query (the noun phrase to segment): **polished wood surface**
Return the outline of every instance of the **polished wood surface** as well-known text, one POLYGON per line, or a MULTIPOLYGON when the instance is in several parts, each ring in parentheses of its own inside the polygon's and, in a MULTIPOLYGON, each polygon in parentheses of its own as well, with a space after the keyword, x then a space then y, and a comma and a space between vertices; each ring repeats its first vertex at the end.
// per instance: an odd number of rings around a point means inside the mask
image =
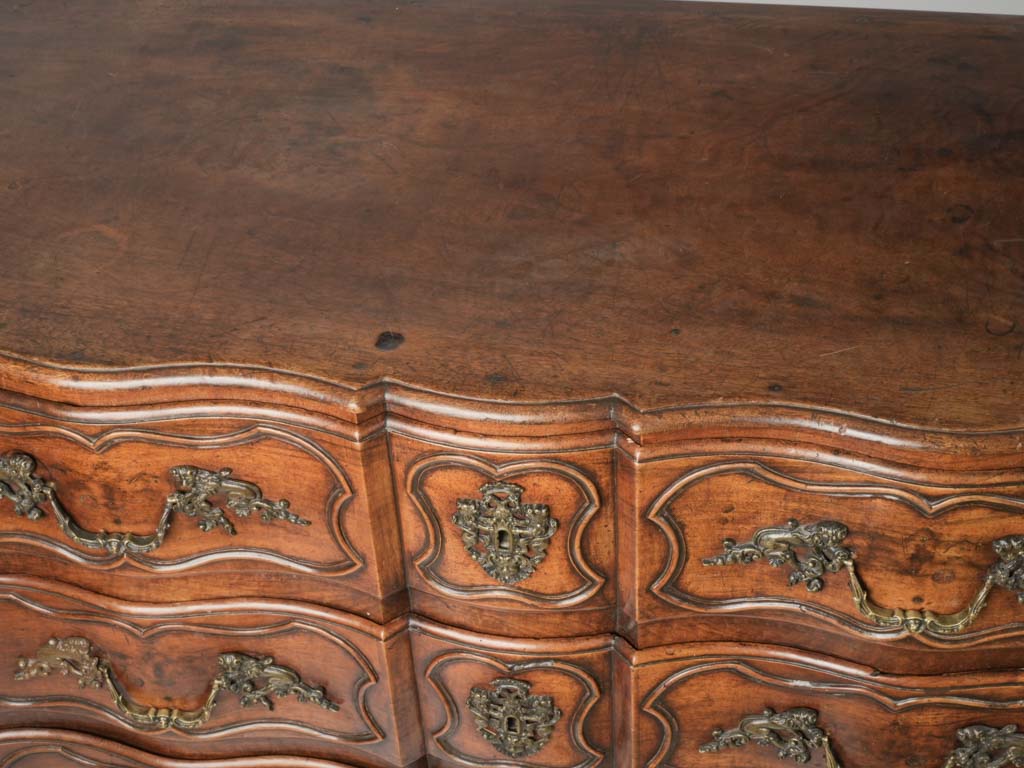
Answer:
MULTIPOLYGON (((1024 517, 1024 318, 1021 314, 1024 246, 1024 18, 610 0, 257 3, 83 1, 68 7, 21 3, 0 10, 0 477, 0 765, 308 768, 777 766, 778 748, 697 748, 767 709, 814 714, 843 768, 936 766, 979 733, 965 726, 1024 726, 1024 517), (203 703, 222 653, 267 656, 328 693, 338 710, 285 694, 272 709, 242 706, 228 691, 199 729, 180 728, 181 713, 203 703), (77 687, 78 670, 14 679, 40 647, 56 637, 85 637, 104 654, 131 709, 106 687, 77 687), (824 538, 705 567, 703 561, 770 531, 784 539, 796 524, 827 526, 824 538), (183 464, 245 481, 239 498, 217 490, 183 501, 183 464), (290 502, 264 523, 250 499, 290 502), (158 547, 127 548, 153 531, 172 512, 158 547)), ((830 765, 814 730, 810 766, 830 765)))
POLYGON ((408 636, 403 619, 382 626, 350 615, 302 603, 243 599, 157 606, 116 601, 63 584, 0 575, 0 620, 5 630, 4 672, 0 679, 0 722, 6 728, 47 727, 85 731, 153 753, 182 758, 280 754, 351 762, 374 767, 411 765, 422 755, 415 692, 407 685, 412 675, 408 636), (271 698, 271 706, 245 705, 231 691, 222 692, 208 721, 195 729, 138 724, 117 709, 108 689, 79 685, 74 675, 52 673, 19 680, 12 677, 16 659, 33 659, 50 638, 83 637, 95 648, 94 656, 107 660, 126 698, 143 706, 185 710, 201 706, 217 673, 219 653, 239 653, 268 658, 295 671, 304 683, 323 689, 336 708, 328 709, 294 695, 271 698))
POLYGON ((226 362, 301 372, 357 387, 384 380, 487 400, 562 401, 618 395, 643 409, 721 402, 806 404, 919 425, 980 429, 1022 425, 1020 258, 1024 244, 1024 117, 1017 85, 1024 52, 1024 20, 1016 18, 631 2, 335 3, 306 0, 288 6, 189 2, 8 6, 0 17, 3 118, 0 122, 0 251, 8 300, 0 308, 0 349, 26 356, 85 366, 226 362))
MULTIPOLYGON (((977 724, 997 727, 1024 725, 1024 677, 1019 670, 937 676, 881 674, 876 670, 810 654, 795 655, 784 648, 763 645, 694 644, 638 653, 620 645, 616 681, 625 703, 615 711, 621 715, 616 765, 644 766, 693 766, 697 768, 767 768, 793 763, 779 758, 783 747, 751 743, 714 752, 700 752, 700 746, 712 741, 715 728, 732 729, 746 716, 805 707, 818 712, 818 726, 828 734, 833 752, 843 768, 971 766, 1012 765, 1006 762, 945 762, 958 746, 958 729, 977 724)), ((808 766, 828 768, 821 750, 813 748, 808 766)))

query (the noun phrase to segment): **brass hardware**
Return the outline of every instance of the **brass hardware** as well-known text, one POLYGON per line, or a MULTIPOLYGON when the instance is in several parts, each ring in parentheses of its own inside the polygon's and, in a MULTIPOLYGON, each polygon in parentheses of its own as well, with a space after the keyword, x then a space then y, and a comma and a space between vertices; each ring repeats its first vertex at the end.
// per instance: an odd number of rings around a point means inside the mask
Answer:
POLYGON ((776 748, 779 759, 791 759, 800 764, 808 762, 814 749, 821 749, 824 755, 826 768, 841 768, 831 748, 828 734, 818 726, 818 711, 809 708, 799 707, 778 713, 769 708, 761 714, 743 717, 738 726, 729 730, 715 729, 712 733, 713 740, 699 747, 700 753, 717 752, 725 748, 738 748, 750 743, 776 748))
POLYGON ((271 696, 279 698, 293 694, 300 702, 314 703, 330 711, 337 711, 339 706, 327 698, 324 688, 306 685, 293 669, 275 664, 272 657, 256 657, 236 652, 219 654, 218 659, 219 672, 212 680, 209 692, 202 707, 191 710, 140 705, 130 700, 117 680, 109 662, 102 658, 85 637, 51 638, 32 658, 19 658, 14 679, 21 680, 47 676, 56 672, 77 677, 79 687, 107 688, 118 710, 135 726, 145 729, 164 729, 173 728, 187 730, 199 728, 210 719, 221 691, 226 690, 237 695, 242 706, 260 704, 272 711, 274 706, 271 696))
POLYGON ((524 490, 521 486, 510 483, 490 483, 479 488, 484 499, 459 499, 452 520, 461 529, 463 545, 474 560, 479 563, 487 574, 505 584, 517 583, 529 577, 546 557, 548 544, 558 527, 558 521, 550 518, 549 506, 542 504, 522 504, 521 499, 524 490))
POLYGON ((171 468, 170 473, 177 490, 168 496, 154 534, 142 535, 126 532, 89 531, 81 527, 66 510, 57 496, 55 485, 35 475, 36 460, 28 454, 16 452, 0 456, 0 495, 14 502, 16 514, 34 521, 44 516, 41 504, 49 505, 60 528, 73 542, 88 548, 105 550, 114 555, 127 553, 140 554, 152 552, 162 544, 170 528, 172 514, 176 512, 198 520, 198 527, 206 533, 218 527, 233 535, 237 532, 224 510, 210 503, 212 497, 224 497, 224 506, 239 517, 248 517, 254 512, 259 512, 263 522, 282 520, 302 526, 311 525, 308 521, 291 512, 287 500, 267 501, 257 485, 231 477, 231 468, 212 471, 188 465, 171 468))
POLYGON ((789 584, 805 583, 808 590, 815 593, 824 587, 824 574, 847 570, 854 603, 863 615, 879 626, 905 629, 912 634, 926 633, 945 635, 961 632, 976 620, 994 587, 999 586, 1017 592, 1018 600, 1024 604, 1024 536, 1014 535, 995 540, 992 545, 998 559, 988 570, 981 588, 965 608, 953 614, 938 614, 925 610, 883 608, 872 602, 866 588, 857 574, 852 550, 841 545, 848 533, 848 527, 834 520, 804 525, 791 519, 785 526, 759 529, 750 542, 738 544, 732 539, 724 539, 724 553, 702 560, 705 566, 752 563, 763 558, 774 567, 789 565, 794 569, 789 576, 789 584))
POLYGON ((468 708, 474 717, 477 730, 496 750, 512 758, 521 758, 535 754, 549 742, 555 726, 562 716, 561 710, 556 707, 550 695, 530 695, 531 684, 521 680, 502 678, 491 682, 489 689, 478 687, 472 688, 468 702, 468 708))
POLYGON ((1017 726, 1013 725, 997 728, 981 724, 974 724, 958 730, 956 736, 958 742, 961 746, 954 750, 944 764, 942 768, 999 768, 1003 766, 1024 766, 1024 734, 1018 733, 1017 726))

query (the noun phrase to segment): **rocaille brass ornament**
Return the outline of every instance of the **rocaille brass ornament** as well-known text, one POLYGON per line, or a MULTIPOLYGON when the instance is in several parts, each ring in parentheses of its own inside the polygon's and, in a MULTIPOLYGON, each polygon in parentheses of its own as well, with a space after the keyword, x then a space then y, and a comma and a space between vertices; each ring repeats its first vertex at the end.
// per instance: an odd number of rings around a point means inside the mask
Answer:
POLYGON ((713 740, 699 747, 701 753, 717 752, 726 748, 738 748, 750 743, 776 748, 779 759, 790 759, 802 764, 810 761, 813 750, 821 749, 824 757, 826 768, 841 768, 832 750, 828 734, 818 726, 818 712, 812 708, 798 707, 779 712, 769 708, 761 714, 745 716, 736 727, 728 730, 717 729, 712 732, 713 740))
POLYGON ((480 488, 483 499, 459 499, 452 520, 462 532, 463 545, 472 558, 479 563, 487 574, 504 584, 514 584, 531 576, 546 556, 548 544, 558 527, 558 522, 550 517, 549 506, 542 504, 525 504, 520 500, 525 489, 513 483, 489 483, 480 488))
POLYGON ((879 626, 904 629, 913 634, 925 633, 947 635, 963 631, 975 621, 983 608, 992 589, 998 586, 1017 592, 1018 600, 1024 604, 1024 536, 1014 535, 995 540, 992 545, 998 559, 987 572, 982 586, 965 608, 953 614, 937 614, 932 611, 881 607, 872 602, 866 588, 857 573, 853 550, 841 545, 848 533, 848 527, 836 521, 825 521, 805 525, 791 519, 784 526, 763 528, 757 531, 750 542, 739 544, 731 538, 723 540, 724 553, 702 560, 705 566, 749 564, 764 558, 771 565, 777 567, 788 565, 794 568, 789 577, 790 585, 805 583, 808 590, 815 593, 824 587, 824 575, 846 569, 855 605, 863 615, 879 626))
POLYGON ((240 518, 248 517, 254 512, 259 512, 263 522, 281 520, 304 526, 311 523, 291 512, 287 500, 272 501, 264 499, 261 489, 255 484, 231 477, 232 469, 213 471, 187 465, 173 467, 169 472, 177 489, 166 498, 162 513, 154 533, 142 535, 130 532, 89 531, 80 526, 64 507, 57 495, 55 484, 35 475, 36 460, 28 454, 16 452, 0 456, 0 495, 14 503, 16 514, 36 521, 45 515, 40 505, 47 504, 64 534, 77 544, 90 549, 102 549, 114 555, 147 553, 155 550, 165 541, 174 512, 198 520, 198 527, 206 533, 218 527, 233 535, 237 531, 224 510, 210 502, 211 498, 223 498, 224 506, 240 518))
POLYGON ((468 700, 468 707, 474 718, 477 731, 499 752, 513 758, 522 758, 535 754, 549 742, 555 726, 562 716, 561 710, 556 707, 550 695, 530 695, 531 685, 525 681, 501 677, 491 682, 489 688, 473 687, 468 700))
POLYGON ((975 724, 958 729, 956 736, 959 747, 955 749, 944 764, 942 768, 997 768, 1013 766, 1018 768, 1024 765, 1024 735, 1018 732, 1017 726, 1013 725, 997 728, 981 724, 975 724))
POLYGON ((31 658, 19 658, 15 675, 16 680, 26 680, 58 673, 77 677, 79 687, 106 688, 118 710, 136 727, 143 729, 174 729, 189 730, 199 728, 210 719, 221 691, 228 691, 238 696, 242 706, 261 705, 274 710, 273 697, 295 696, 299 701, 312 703, 330 711, 337 711, 340 707, 327 697, 324 689, 305 684, 295 671, 287 667, 275 664, 272 657, 257 657, 238 652, 224 653, 218 656, 218 672, 211 683, 209 692, 202 706, 191 710, 141 705, 130 700, 115 676, 111 666, 85 637, 52 638, 31 658))

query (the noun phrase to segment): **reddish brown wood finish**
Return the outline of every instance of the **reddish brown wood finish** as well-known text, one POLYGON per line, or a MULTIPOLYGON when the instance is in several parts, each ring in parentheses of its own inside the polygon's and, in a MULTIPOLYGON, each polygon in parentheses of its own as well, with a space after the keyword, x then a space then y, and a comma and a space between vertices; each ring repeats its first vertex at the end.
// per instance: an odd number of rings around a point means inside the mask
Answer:
POLYGON ((381 626, 346 614, 299 603, 247 600, 179 603, 173 606, 128 604, 101 597, 70 586, 22 578, 0 577, 0 624, 5 627, 4 672, 0 679, 0 723, 6 728, 43 727, 84 731, 161 755, 183 758, 282 754, 354 762, 371 766, 405 766, 419 759, 422 753, 415 695, 408 683, 413 674, 404 620, 381 626), (243 707, 228 693, 222 694, 209 721, 196 730, 138 728, 117 711, 106 688, 80 688, 74 678, 57 674, 25 680, 13 679, 15 658, 31 658, 52 637, 84 637, 108 659, 127 696, 141 705, 187 709, 202 705, 217 670, 217 655, 226 651, 273 657, 275 662, 294 669, 307 684, 324 687, 329 698, 340 706, 334 712, 290 697, 275 700, 273 711, 259 706, 243 707))
POLYGON ((876 463, 872 467, 829 454, 795 458, 752 440, 745 453, 714 455, 685 452, 636 464, 620 463, 620 507, 636 510, 636 524, 627 537, 640 556, 625 558, 623 633, 641 647, 708 638, 782 642, 796 647, 836 653, 891 669, 939 672, 978 665, 1021 666, 1024 662, 1020 641, 1024 627, 1024 610, 1012 590, 996 588, 973 625, 954 635, 912 634, 905 629, 879 627, 855 609, 845 569, 825 576, 822 591, 810 593, 803 584, 788 585, 791 567, 772 568, 765 562, 705 567, 701 561, 722 552, 725 537, 745 543, 760 529, 781 526, 792 518, 806 524, 835 519, 851 531, 844 541, 854 552, 857 571, 874 601, 884 607, 954 613, 969 605, 997 558, 992 541, 1023 533, 1024 475, 1017 470, 1001 473, 954 472, 876 463), (985 647, 984 655, 950 653, 985 647))
POLYGON ((440 621, 481 631, 509 634, 509 621, 518 623, 529 636, 606 633, 615 629, 616 524, 612 500, 612 452, 609 447, 571 452, 552 451, 540 441, 520 441, 520 452, 472 452, 457 443, 441 444, 412 439, 396 433, 391 442, 402 522, 412 609, 440 621), (506 585, 489 574, 466 552, 461 531, 452 520, 459 499, 480 500, 482 486, 499 481, 523 487, 522 503, 545 504, 558 526, 536 571, 524 580, 506 585))
POLYGON ((255 483, 269 500, 289 499, 292 511, 311 522, 309 526, 260 521, 258 512, 247 519, 228 513, 238 532, 233 536, 221 529, 201 532, 195 519, 176 514, 165 542, 150 554, 113 553, 80 546, 60 530, 51 509, 45 503, 40 521, 14 515, 12 502, 0 500, 0 540, 5 550, 6 572, 56 578, 117 597, 145 601, 239 597, 303 598, 386 621, 406 611, 407 605, 387 464, 387 445, 379 430, 356 443, 347 426, 334 423, 329 431, 297 413, 264 407, 256 414, 224 408, 212 419, 209 405, 200 403, 166 406, 154 412, 136 408, 127 421, 124 410, 102 413, 48 403, 29 408, 14 406, 0 409, 0 453, 25 452, 37 459, 36 475, 54 483, 61 503, 81 526, 91 531, 128 531, 142 535, 154 532, 168 495, 176 489, 168 470, 177 465, 194 465, 210 470, 231 467, 233 477, 255 483))
POLYGON ((612 677, 611 636, 536 641, 486 636, 414 619, 410 629, 428 755, 432 765, 450 767, 523 765, 547 768, 586 768, 615 765, 611 758, 612 677), (548 744, 535 754, 510 760, 494 748, 477 731, 467 703, 472 687, 488 688, 495 679, 510 678, 530 683, 530 694, 551 696, 562 713, 548 744))
MULTIPOLYGON (((1024 724, 1024 677, 1020 670, 935 676, 881 674, 876 670, 773 646, 730 644, 692 644, 635 652, 620 642, 617 654, 616 689, 621 698, 618 707, 616 766, 693 766, 697 768, 770 768, 788 763, 779 760, 776 749, 751 743, 743 747, 702 754, 698 748, 711 740, 714 728, 733 729, 744 716, 760 714, 768 707, 780 712, 793 707, 809 707, 819 712, 819 724, 829 733, 833 749, 844 768, 873 768, 877 766, 941 766, 957 745, 957 729, 980 722, 996 727, 1024 724)), ((822 754, 816 750, 810 766, 823 768, 822 754)))
POLYGON ((299 757, 245 757, 233 759, 185 760, 170 758, 138 750, 119 743, 73 731, 50 729, 29 728, 0 731, 0 766, 8 768, 78 768, 85 766, 92 768, 358 768, 350 764, 299 757))
POLYGON ((1020 425, 1020 304, 1022 116, 1018 91, 1024 22, 1016 18, 805 9, 746 8, 616 0, 406 5, 308 0, 287 5, 94 2, 72 7, 13 8, 0 17, 4 98, 0 248, 6 288, 0 349, 85 366, 227 361, 297 371, 358 386, 385 379, 490 400, 559 401, 619 394, 643 408, 722 402, 803 403, 916 424, 979 429, 1020 425), (397 350, 374 346, 384 330, 404 335, 397 350))
POLYGON ((1024 608, 999 589, 968 632, 940 639, 877 629, 854 611, 842 573, 812 596, 763 563, 704 570, 698 560, 785 519, 843 521, 871 596, 884 606, 952 611, 965 605, 991 561, 991 539, 1024 532, 1024 317, 1021 312, 1024 199, 1024 19, 603 0, 397 3, 307 1, 279 4, 86 0, 69 6, 18 4, 0 10, 0 449, 30 452, 75 517, 87 528, 151 532, 167 492, 170 465, 226 466, 313 522, 308 528, 240 520, 235 538, 176 519, 164 547, 143 558, 105 555, 69 544, 50 518, 25 520, 0 501, 0 615, 6 664, 53 635, 94 633, 135 695, 195 700, 219 650, 260 650, 347 694, 340 718, 282 701, 290 727, 222 703, 223 729, 194 736, 132 732, 104 707, 103 691, 67 689, 63 678, 0 687, 0 765, 236 766, 372 766, 770 766, 776 759, 752 749, 702 757, 694 745, 762 707, 816 706, 848 768, 939 763, 964 722, 1021 723, 1024 608), (452 507, 498 478, 524 486, 524 501, 547 504, 561 525, 535 575, 498 587, 463 551, 452 507), (480 737, 464 708, 468 691, 504 674, 524 678, 564 711, 550 745, 512 764, 480 737), (355 667, 377 680, 360 704, 355 667))

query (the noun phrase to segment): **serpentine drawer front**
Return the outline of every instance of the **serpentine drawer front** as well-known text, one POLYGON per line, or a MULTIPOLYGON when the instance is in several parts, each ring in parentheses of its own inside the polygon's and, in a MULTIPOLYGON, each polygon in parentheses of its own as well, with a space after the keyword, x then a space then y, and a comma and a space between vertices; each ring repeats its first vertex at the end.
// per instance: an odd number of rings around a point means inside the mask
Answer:
POLYGON ((766 768, 801 762, 819 768, 898 766, 929 768, 973 768, 1014 765, 1021 757, 1021 737, 1012 734, 1024 721, 1024 672, 1013 670, 933 676, 893 676, 824 656, 801 654, 776 646, 701 643, 636 652, 625 650, 618 658, 623 666, 623 698, 629 702, 629 747, 618 753, 618 764, 642 766, 693 766, 697 768, 766 768))
POLYGON ((433 619, 458 624, 461 612, 473 610, 475 630, 503 633, 513 621, 533 635, 595 634, 614 630, 616 549, 613 512, 611 452, 607 448, 571 451, 546 451, 538 441, 520 440, 517 452, 486 452, 455 445, 440 451, 437 445, 394 434, 391 441, 397 483, 403 490, 398 503, 402 518, 408 577, 414 610, 433 619))
POLYGON ((180 588, 191 598, 295 596, 286 579, 305 584, 304 595, 385 621, 405 608, 404 596, 396 598, 393 591, 402 586, 400 557, 383 548, 394 527, 376 530, 365 521, 386 519, 388 509, 371 509, 368 488, 388 481, 387 473, 367 483, 362 466, 384 448, 381 439, 358 447, 338 434, 280 422, 290 414, 280 413, 273 419, 196 418, 200 403, 164 411, 159 422, 138 408, 135 423, 123 423, 111 416, 62 407, 62 420, 45 418, 58 405, 46 402, 30 420, 23 411, 0 407, 0 542, 11 554, 5 558, 10 572, 57 577, 115 597, 158 602, 174 599, 180 588))
POLYGON ((414 694, 408 687, 410 653, 403 621, 381 627, 345 614, 265 601, 190 603, 143 609, 64 586, 57 588, 44 581, 17 580, 0 578, 0 625, 7 627, 4 655, 9 667, 0 678, 0 718, 8 728, 44 726, 89 732, 164 756, 191 757, 199 744, 207 755, 229 756, 257 748, 266 754, 300 755, 405 766, 421 752, 414 694))
POLYGON ((912 658, 913 648, 1009 647, 1024 634, 1024 484, 999 477, 897 466, 861 471, 832 460, 801 460, 765 455, 702 457, 698 460, 654 461, 638 469, 645 490, 638 503, 646 559, 638 561, 638 606, 639 642, 645 646, 684 634, 690 619, 730 625, 733 637, 757 639, 770 622, 774 638, 813 650, 829 650, 834 637, 846 636, 855 647, 882 642, 904 648, 912 658))
POLYGON ((66 3, 9 0, 0 14, 0 768, 769 768, 1024 768, 1024 17, 649 0, 78 0, 66 3))

